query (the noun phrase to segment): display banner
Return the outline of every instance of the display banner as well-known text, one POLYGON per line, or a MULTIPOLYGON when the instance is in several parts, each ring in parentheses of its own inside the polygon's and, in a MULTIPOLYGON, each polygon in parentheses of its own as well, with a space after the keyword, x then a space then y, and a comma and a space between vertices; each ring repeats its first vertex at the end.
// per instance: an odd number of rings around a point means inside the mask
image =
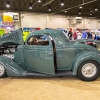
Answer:
POLYGON ((3 13, 3 22, 13 22, 13 14, 9 13, 3 13))
POLYGON ((14 26, 14 22, 3 22, 3 24, 2 22, 3 26, 14 26))

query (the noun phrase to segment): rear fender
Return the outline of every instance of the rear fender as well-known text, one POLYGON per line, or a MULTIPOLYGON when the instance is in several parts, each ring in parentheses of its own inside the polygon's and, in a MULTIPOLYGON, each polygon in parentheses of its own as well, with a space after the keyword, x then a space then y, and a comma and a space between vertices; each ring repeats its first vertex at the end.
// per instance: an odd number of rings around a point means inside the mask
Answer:
POLYGON ((72 69, 73 75, 77 75, 77 71, 80 64, 85 61, 91 60, 96 61, 99 65, 100 63, 100 54, 95 52, 86 52, 82 54, 77 57, 74 61, 72 65, 72 69))
POLYGON ((2 64, 5 68, 6 72, 8 76, 26 76, 27 70, 24 69, 17 64, 12 60, 11 59, 6 57, 0 56, 0 64, 2 64))

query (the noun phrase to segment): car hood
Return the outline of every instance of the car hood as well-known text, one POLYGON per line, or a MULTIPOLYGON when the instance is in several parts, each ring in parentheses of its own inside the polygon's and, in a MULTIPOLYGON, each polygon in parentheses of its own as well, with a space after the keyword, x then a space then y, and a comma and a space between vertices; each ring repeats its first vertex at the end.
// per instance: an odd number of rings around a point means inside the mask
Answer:
POLYGON ((22 29, 18 29, 18 30, 12 32, 8 34, 1 37, 0 38, 0 46, 5 44, 8 45, 12 45, 13 43, 13 45, 17 44, 15 45, 24 44, 23 38, 22 29))

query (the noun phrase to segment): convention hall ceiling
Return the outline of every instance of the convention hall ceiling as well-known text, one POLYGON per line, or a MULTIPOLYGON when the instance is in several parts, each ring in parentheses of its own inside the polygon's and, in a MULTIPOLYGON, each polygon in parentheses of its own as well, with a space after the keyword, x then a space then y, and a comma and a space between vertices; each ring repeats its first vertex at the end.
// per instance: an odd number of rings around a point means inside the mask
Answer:
POLYGON ((73 16, 80 16, 95 17, 100 18, 100 0, 0 0, 0 11, 13 11, 22 13, 27 12, 37 12, 42 13, 57 14, 63 14, 73 16))

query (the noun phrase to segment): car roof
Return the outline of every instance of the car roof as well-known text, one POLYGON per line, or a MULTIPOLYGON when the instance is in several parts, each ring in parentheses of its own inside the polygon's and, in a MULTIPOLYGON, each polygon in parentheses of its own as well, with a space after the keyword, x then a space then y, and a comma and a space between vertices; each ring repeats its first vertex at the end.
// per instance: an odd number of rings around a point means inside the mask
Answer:
POLYGON ((53 29, 48 30, 46 29, 42 30, 39 30, 31 33, 30 35, 34 35, 39 34, 37 35, 41 34, 39 35, 44 34, 48 34, 54 37, 58 35, 63 34, 63 32, 53 29))
POLYGON ((26 42, 28 39, 28 38, 32 37, 34 35, 39 35, 48 34, 55 40, 57 40, 57 38, 62 38, 62 40, 65 39, 67 41, 69 41, 63 32, 53 29, 47 30, 49 29, 43 29, 45 30, 41 30, 35 31, 31 33, 30 34, 27 38, 26 42))

